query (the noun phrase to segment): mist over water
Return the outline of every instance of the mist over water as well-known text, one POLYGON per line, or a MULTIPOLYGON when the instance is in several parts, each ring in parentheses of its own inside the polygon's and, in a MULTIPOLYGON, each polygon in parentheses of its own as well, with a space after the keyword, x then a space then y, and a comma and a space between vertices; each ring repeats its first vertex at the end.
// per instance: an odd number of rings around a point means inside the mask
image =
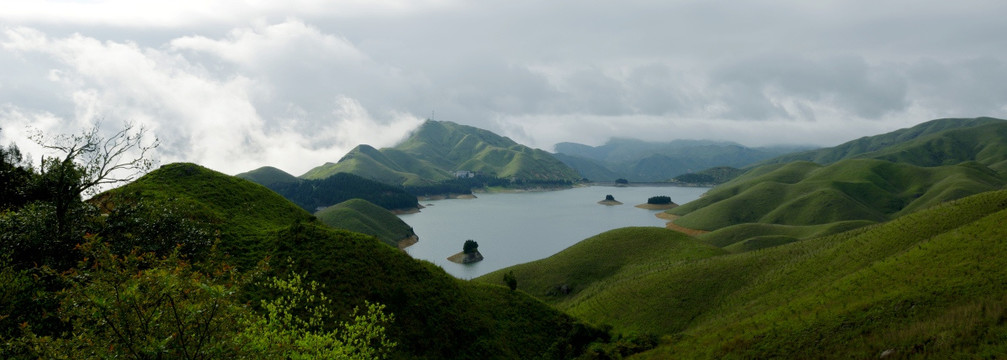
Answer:
POLYGON ((548 257, 584 239, 612 229, 631 226, 647 226, 664 227, 665 221, 654 216, 661 211, 636 208, 635 205, 646 203, 649 197, 661 195, 669 196, 676 204, 683 204, 696 199, 710 188, 659 186, 635 186, 627 187, 591 186, 557 191, 477 194, 478 199, 456 199, 419 202, 425 207, 420 213, 400 215, 401 219, 413 227, 420 240, 405 250, 413 257, 433 262, 458 278, 469 279, 509 266, 548 257), (450 262, 446 258, 460 251, 466 239, 476 240, 485 259, 478 263, 463 265, 450 262), (624 205, 608 206, 597 204, 609 194, 624 205))

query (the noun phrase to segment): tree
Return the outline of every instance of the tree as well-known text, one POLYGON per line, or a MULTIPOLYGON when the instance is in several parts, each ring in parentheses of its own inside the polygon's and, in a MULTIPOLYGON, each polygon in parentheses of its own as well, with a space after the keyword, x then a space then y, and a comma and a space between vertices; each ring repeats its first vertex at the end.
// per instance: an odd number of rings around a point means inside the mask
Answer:
POLYGON ((628 180, 623 178, 620 178, 615 181, 616 184, 625 185, 629 184, 629 182, 628 180))
POLYGON ((244 289, 263 272, 264 264, 244 274, 215 255, 200 263, 189 263, 176 253, 163 257, 150 253, 132 252, 122 256, 114 254, 108 245, 95 236, 89 236, 79 249, 86 254, 77 268, 58 274, 71 284, 58 295, 62 297, 58 317, 67 323, 68 329, 53 335, 36 335, 33 324, 22 325, 24 335, 6 344, 0 344, 14 349, 1 349, 27 358, 134 359, 208 359, 229 358, 252 359, 384 359, 396 344, 385 336, 385 325, 393 321, 393 315, 383 313, 384 305, 367 303, 364 311, 355 310, 349 321, 337 323, 329 300, 318 283, 303 281, 304 274, 293 274, 285 280, 270 276, 262 285, 276 293, 260 302, 261 313, 244 304, 241 298, 244 289))
POLYGON ((656 196, 648 198, 647 204, 651 204, 660 205, 667 204, 671 204, 671 198, 668 196, 656 196))
POLYGON ((463 245, 463 252, 466 254, 470 254, 476 252, 478 247, 478 243, 473 240, 470 239, 465 241, 463 245))
POLYGON ((517 286, 517 282, 516 278, 513 273, 513 271, 510 271, 505 274, 504 273, 503 279, 506 284, 511 291, 512 291, 516 290, 517 286))
POLYGON ((92 195, 105 186, 112 186, 130 181, 136 176, 149 171, 154 162, 148 158, 148 154, 160 145, 157 137, 147 143, 147 130, 144 126, 137 127, 132 123, 126 123, 123 128, 107 138, 99 134, 100 124, 95 125, 80 135, 71 135, 63 134, 49 138, 40 131, 35 131, 30 138, 44 148, 62 153, 62 157, 48 157, 43 159, 43 171, 48 169, 69 171, 76 177, 61 185, 67 186, 64 190, 79 196, 83 194, 92 195))
POLYGON ((47 240, 53 242, 52 246, 68 253, 83 234, 74 221, 85 216, 75 213, 88 211, 90 206, 82 202, 82 195, 93 195, 106 186, 112 186, 130 181, 134 177, 147 171, 153 166, 153 162, 146 156, 159 145, 157 138, 147 142, 147 130, 142 126, 138 128, 131 123, 126 123, 122 129, 107 138, 99 134, 99 124, 79 135, 69 135, 63 134, 52 137, 47 136, 40 131, 35 131, 30 138, 42 147, 58 152, 62 155, 43 157, 35 186, 45 201, 53 208, 55 238, 47 240))
POLYGON ((615 199, 613 195, 606 195, 605 200, 606 201, 615 201, 615 199))

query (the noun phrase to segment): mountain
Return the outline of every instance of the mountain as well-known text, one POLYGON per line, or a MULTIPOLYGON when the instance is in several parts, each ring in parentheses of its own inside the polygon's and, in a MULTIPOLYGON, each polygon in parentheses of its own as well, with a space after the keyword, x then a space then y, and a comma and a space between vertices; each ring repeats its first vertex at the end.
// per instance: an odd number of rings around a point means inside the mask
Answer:
POLYGON ((236 177, 248 180, 268 187, 275 184, 296 183, 302 181, 299 178, 274 167, 266 166, 251 171, 235 175, 236 177))
POLYGON ((367 145, 360 145, 352 150, 336 163, 328 163, 310 170, 300 177, 306 179, 323 179, 337 173, 350 173, 389 184, 410 186, 431 185, 441 181, 455 178, 456 172, 465 171, 494 177, 537 181, 575 181, 581 178, 576 172, 544 151, 530 148, 485 130, 449 122, 428 120, 397 146, 379 150, 367 145))
POLYGON ((574 143, 560 143, 555 146, 557 157, 578 171, 582 176, 595 181, 612 181, 618 178, 625 178, 631 181, 666 181, 677 176, 715 167, 742 167, 802 148, 799 147, 781 147, 749 148, 735 143, 691 140, 676 140, 669 142, 647 142, 639 140, 613 138, 604 145, 595 147, 574 143))
POLYGON ((745 170, 729 167, 714 167, 694 173, 683 174, 671 179, 669 182, 689 185, 693 184, 700 185, 715 185, 724 183, 733 179, 743 174, 745 170))
POLYGON ((1002 339, 1007 330, 1007 307, 1003 306, 1007 288, 998 280, 1007 277, 1007 269, 1001 265, 1007 254, 1007 227, 1007 190, 981 193, 908 214, 877 225, 750 252, 727 254, 685 235, 668 233, 655 229, 622 229, 589 239, 546 259, 508 268, 475 279, 486 283, 500 283, 502 275, 512 271, 519 288, 585 321, 611 324, 617 332, 647 333, 664 336, 658 348, 638 356, 645 359, 696 358, 876 358, 883 354, 897 358, 916 357, 924 358, 995 357, 1007 350, 1002 339))
POLYGON ((309 212, 313 212, 350 199, 360 198, 389 210, 409 210, 418 208, 417 198, 400 187, 389 185, 348 173, 339 173, 324 179, 316 180, 308 180, 300 179, 274 168, 265 167, 253 171, 236 175, 236 177, 243 178, 267 187, 309 212))
MULTIPOLYGON (((347 315, 366 300, 386 305, 386 312, 393 314, 394 322, 386 327, 389 335, 398 345, 392 358, 429 359, 493 358, 571 358, 584 351, 590 342, 603 339, 605 334, 524 294, 502 287, 455 279, 433 264, 413 259, 402 251, 389 247, 374 237, 327 226, 307 212, 263 186, 192 164, 168 164, 122 187, 100 194, 95 200, 103 209, 121 206, 128 202, 143 202, 155 208, 171 209, 207 228, 207 235, 219 239, 218 247, 242 269, 248 269, 263 259, 270 259, 267 275, 298 273, 321 284, 334 312, 347 315)), ((255 303, 259 293, 252 291, 242 296, 255 303)), ((352 203, 344 207, 360 209, 352 203)))
POLYGON ((922 166, 950 165, 966 161, 977 161, 999 171, 1007 170, 1007 120, 985 117, 977 118, 953 118, 932 120, 912 127, 874 136, 864 137, 833 147, 789 154, 768 160, 763 164, 778 164, 796 161, 810 161, 822 164, 830 164, 844 159, 857 158, 873 158, 907 163, 922 166))
POLYGON ((387 210, 362 199, 351 199, 318 211, 315 215, 321 222, 333 227, 369 235, 376 237, 383 242, 392 246, 398 247, 399 242, 416 236, 412 228, 398 217, 387 210))
POLYGON ((810 162, 799 161, 781 165, 769 165, 753 169, 732 181, 714 188, 701 198, 667 212, 681 217, 672 222, 677 226, 714 232, 700 236, 705 240, 719 246, 727 246, 737 242, 764 236, 774 236, 773 243, 802 238, 793 235, 823 235, 822 229, 844 230, 852 226, 885 221, 947 201, 978 193, 1001 189, 1007 182, 994 171, 983 165, 975 162, 935 167, 924 167, 873 159, 848 159, 826 166, 810 162), (776 226, 753 226, 753 224, 780 225, 776 226))

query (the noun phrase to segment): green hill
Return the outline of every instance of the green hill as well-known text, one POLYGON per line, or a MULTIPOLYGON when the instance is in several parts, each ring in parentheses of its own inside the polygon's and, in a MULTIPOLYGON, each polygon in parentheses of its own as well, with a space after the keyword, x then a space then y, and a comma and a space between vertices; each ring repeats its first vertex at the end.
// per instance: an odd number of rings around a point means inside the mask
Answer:
POLYGON ((378 150, 366 145, 361 145, 351 151, 336 163, 328 163, 310 170, 300 177, 307 179, 322 179, 341 172, 351 173, 390 184, 410 186, 428 185, 454 178, 456 171, 468 171, 501 178, 511 178, 525 180, 555 180, 576 181, 581 177, 573 170, 544 151, 527 147, 488 131, 455 123, 428 120, 403 142, 395 147, 378 150))
POLYGON ((321 222, 333 227, 374 236, 393 247, 397 247, 399 242, 415 235, 412 228, 398 217, 387 210, 362 199, 351 199, 319 211, 315 214, 321 222))
POLYGON ((529 358, 541 356, 563 358, 584 350, 588 342, 598 339, 601 333, 521 293, 514 293, 503 287, 457 280, 432 264, 416 260, 370 236, 329 227, 289 201, 260 185, 191 164, 170 164, 148 174, 132 183, 105 193, 95 199, 101 207, 109 208, 129 202, 144 202, 154 207, 160 204, 185 204, 170 208, 187 212, 183 216, 208 227, 220 243, 220 248, 240 266, 246 268, 263 259, 270 259, 270 272, 278 274, 293 272, 307 273, 308 279, 321 282, 335 312, 348 315, 351 309, 367 300, 387 305, 387 312, 394 314, 395 322, 387 328, 389 334, 397 343, 395 358, 529 358))
POLYGON ((351 199, 360 198, 389 210, 409 210, 418 208, 417 198, 401 187, 390 185, 347 173, 338 173, 323 179, 313 180, 297 179, 297 182, 275 183, 266 186, 308 211, 312 212, 351 199))
POLYGON ((830 164, 844 159, 857 158, 874 158, 925 166, 950 165, 968 161, 977 161, 999 171, 1005 170, 1007 155, 1007 120, 985 117, 978 118, 956 118, 932 120, 912 127, 874 136, 860 138, 834 147, 808 151, 785 155, 767 161, 762 164, 779 164, 797 161, 810 161, 822 164, 830 164))
POLYGON ((591 238, 543 260, 511 267, 476 279, 487 282, 499 282, 503 273, 514 272, 520 288, 588 322, 611 324, 617 332, 662 334, 662 345, 640 358, 875 358, 888 349, 898 358, 911 356, 935 358, 994 357, 1006 351, 1007 286, 1000 280, 1007 277, 1002 261, 1007 255, 1007 227, 1007 190, 978 194, 899 217, 886 223, 749 252, 728 254, 682 235, 665 235, 657 229, 622 229, 591 238), (549 292, 556 284, 577 283, 568 296, 549 292))
POLYGON ((680 175, 715 167, 742 167, 793 151, 798 148, 769 147, 763 148, 750 148, 735 143, 691 140, 676 140, 668 142, 647 142, 639 140, 614 138, 603 145, 594 147, 575 143, 560 143, 556 145, 557 157, 578 171, 585 177, 595 181, 613 181, 619 178, 643 182, 666 181, 680 175))
POLYGON ((748 237, 765 236, 823 235, 829 233, 829 229, 844 230, 850 225, 884 221, 947 201, 978 193, 1000 189, 1006 182, 993 170, 974 162, 938 167, 923 167, 872 159, 848 159, 826 166, 810 162, 795 162, 783 165, 768 165, 754 169, 730 182, 713 189, 702 198, 668 211, 673 214, 682 216, 673 222, 684 227, 715 232, 701 236, 705 240, 723 247, 745 239, 741 234, 748 237), (749 226, 731 228, 745 224, 764 224, 787 225, 791 227, 749 226), (813 226, 808 229, 795 230, 794 226, 813 226))
POLYGON ((234 175, 237 177, 245 179, 268 187, 274 184, 296 183, 302 180, 299 178, 274 167, 266 166, 251 171, 234 175))
POLYGON ((706 169, 698 172, 685 174, 674 177, 670 181, 674 183, 685 184, 712 185, 721 184, 731 180, 739 176, 745 172, 745 170, 730 167, 723 166, 706 169))

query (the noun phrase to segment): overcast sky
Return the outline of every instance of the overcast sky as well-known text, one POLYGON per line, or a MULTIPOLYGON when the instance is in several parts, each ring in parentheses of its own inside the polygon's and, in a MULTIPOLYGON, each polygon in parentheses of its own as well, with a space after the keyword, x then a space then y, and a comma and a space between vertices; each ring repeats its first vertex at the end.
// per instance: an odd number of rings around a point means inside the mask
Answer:
POLYGON ((159 162, 191 161, 232 175, 270 164, 297 175, 325 162, 334 162, 355 145, 392 146, 428 117, 485 128, 525 144, 551 151, 554 143, 568 141, 599 145, 614 136, 648 140, 697 139, 731 140, 747 145, 796 144, 831 145, 944 117, 1007 116, 1007 1, 1000 0, 644 1, 405 0, 399 1, 236 1, 38 0, 2 2, 0 17, 0 142, 15 142, 36 157, 43 154, 24 138, 28 127, 51 133, 74 133, 99 119, 110 130, 129 120, 146 126, 160 139, 159 162))

